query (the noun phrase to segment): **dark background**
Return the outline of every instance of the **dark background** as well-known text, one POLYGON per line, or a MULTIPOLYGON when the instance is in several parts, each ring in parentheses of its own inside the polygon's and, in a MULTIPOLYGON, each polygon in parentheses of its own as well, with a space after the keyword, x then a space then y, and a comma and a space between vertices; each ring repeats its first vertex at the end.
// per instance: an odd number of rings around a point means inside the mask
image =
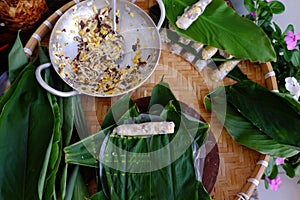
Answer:
MULTIPOLYGON (((17 34, 17 30, 9 30, 7 26, 5 26, 5 24, 4 20, 0 18, 0 70, 0 76, 5 72, 7 71, 8 67, 8 55, 16 38, 17 34)), ((34 32, 43 21, 53 13, 62 6, 71 0, 46 0, 46 3, 48 7, 48 10, 41 20, 38 21, 33 29, 29 30, 21 30, 20 35, 23 47, 34 32)), ((14 22, 9 22, 12 23, 14 22)))

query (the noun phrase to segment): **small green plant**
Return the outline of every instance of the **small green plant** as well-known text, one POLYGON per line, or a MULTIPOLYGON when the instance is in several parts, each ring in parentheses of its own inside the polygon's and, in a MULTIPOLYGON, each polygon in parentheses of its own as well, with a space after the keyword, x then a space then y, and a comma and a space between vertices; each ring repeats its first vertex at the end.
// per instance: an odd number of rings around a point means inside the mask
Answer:
MULTIPOLYGON (((273 0, 244 0, 244 4, 249 13, 245 17, 253 21, 255 24, 263 29, 270 39, 277 55, 277 61, 271 62, 276 75, 279 91, 283 93, 289 93, 297 100, 299 99, 300 91, 299 83, 300 77, 300 52, 299 48, 300 42, 300 33, 296 34, 294 32, 294 26, 290 23, 283 32, 273 20, 273 15, 282 13, 286 10, 284 4, 279 1, 273 0)), ((278 158, 272 157, 270 161, 264 177, 265 181, 265 185, 267 189, 278 190, 281 183, 280 177, 278 174, 279 169, 281 166, 289 177, 294 178, 300 175, 300 153, 288 158, 278 158)))
POLYGON ((285 87, 285 77, 295 77, 299 82, 300 78, 300 53, 299 48, 300 40, 300 34, 294 34, 294 26, 291 24, 288 25, 284 31, 273 21, 273 15, 282 13, 286 10, 284 4, 279 1, 273 0, 244 0, 244 4, 246 8, 249 12, 245 17, 253 21, 255 24, 263 29, 270 39, 275 50, 277 55, 277 61, 273 61, 271 62, 276 75, 280 92, 286 93, 287 91, 285 87))

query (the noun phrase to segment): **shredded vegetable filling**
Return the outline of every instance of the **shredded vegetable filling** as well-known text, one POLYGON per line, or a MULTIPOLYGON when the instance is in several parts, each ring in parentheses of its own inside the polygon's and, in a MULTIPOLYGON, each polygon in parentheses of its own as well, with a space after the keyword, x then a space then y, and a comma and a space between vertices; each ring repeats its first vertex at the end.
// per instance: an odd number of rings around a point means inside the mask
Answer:
MULTIPOLYGON (((78 51, 77 55, 70 63, 72 71, 70 75, 66 73, 67 71, 63 69, 66 65, 64 62, 60 62, 59 68, 60 74, 64 76, 71 85, 79 91, 91 94, 100 94, 107 95, 119 93, 138 84, 141 78, 141 73, 137 70, 141 62, 139 51, 137 51, 134 59, 138 59, 137 63, 133 61, 134 65, 129 67, 129 65, 121 67, 118 62, 121 60, 124 53, 123 49, 124 39, 119 33, 113 31, 112 26, 112 20, 109 16, 110 8, 106 7, 98 10, 94 9, 95 13, 92 17, 85 19, 80 19, 78 25, 79 36, 74 37, 74 39, 77 43, 78 51)), ((116 16, 119 17, 119 10, 116 11, 116 16)))

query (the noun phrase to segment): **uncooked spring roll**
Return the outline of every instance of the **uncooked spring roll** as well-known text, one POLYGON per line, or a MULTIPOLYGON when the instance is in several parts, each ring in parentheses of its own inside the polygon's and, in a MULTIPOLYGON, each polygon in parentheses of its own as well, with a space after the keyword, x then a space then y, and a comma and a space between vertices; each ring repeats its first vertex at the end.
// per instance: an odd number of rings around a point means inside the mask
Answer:
POLYGON ((203 13, 206 7, 210 4, 212 0, 201 0, 190 7, 192 8, 186 9, 186 11, 182 14, 184 15, 180 16, 176 22, 177 27, 184 30, 188 29, 193 22, 203 13))
POLYGON ((175 125, 173 122, 167 122, 163 121, 165 122, 149 122, 138 124, 123 124, 118 126, 113 130, 113 134, 117 134, 123 136, 144 136, 153 135, 170 134, 174 133, 174 129, 175 125))
POLYGON ((223 80, 224 77, 240 62, 239 60, 236 60, 232 61, 227 61, 222 63, 219 67, 219 68, 214 70, 211 75, 211 79, 214 81, 219 81, 223 80))

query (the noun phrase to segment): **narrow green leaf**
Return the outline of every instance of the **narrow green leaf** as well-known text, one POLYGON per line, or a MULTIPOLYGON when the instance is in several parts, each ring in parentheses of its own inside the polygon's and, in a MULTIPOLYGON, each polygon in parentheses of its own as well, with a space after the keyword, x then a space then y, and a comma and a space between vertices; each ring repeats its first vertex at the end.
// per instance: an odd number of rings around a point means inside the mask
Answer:
POLYGON ((101 192, 98 192, 91 197, 90 200, 109 200, 106 196, 103 191, 99 191, 101 192))
POLYGON ((73 193, 72 200, 82 200, 86 199, 90 196, 86 185, 80 172, 80 170, 77 175, 73 193))
POLYGON ((79 167, 80 166, 76 165, 73 170, 73 172, 72 172, 67 185, 65 200, 72 200, 73 195, 77 177, 79 171, 79 167))
MULTIPOLYGON (((61 121, 60 108, 58 104, 57 100, 55 96, 49 93, 47 93, 50 105, 51 105, 53 112, 54 119, 53 134, 53 141, 52 146, 49 163, 48 165, 47 176, 45 183, 44 194, 45 198, 48 199, 52 197, 53 192, 55 188, 56 175, 57 175, 61 159, 62 153, 62 140, 61 125, 61 121)), ((49 82, 50 74, 49 70, 46 70, 45 79, 46 82, 49 82)))
POLYGON ((280 29, 279 25, 274 22, 273 21, 274 28, 275 26, 276 34, 281 36, 282 34, 281 27, 280 29))
POLYGON ((268 177, 271 179, 275 179, 278 174, 278 166, 277 165, 273 165, 272 170, 268 177))
POLYGON ((0 167, 0 199, 38 199, 38 181, 43 165, 45 155, 52 136, 52 132, 54 120, 51 107, 47 98, 45 91, 38 84, 35 77, 35 67, 29 64, 21 73, 21 78, 13 82, 13 90, 9 93, 9 97, 6 101, 1 111, 0 118, 0 163, 4 163, 0 167), (41 120, 41 116, 46 116, 48 117, 41 120))
MULTIPOLYGON (((70 143, 73 131, 74 123, 74 118, 75 116, 74 109, 75 111, 74 106, 75 101, 74 97, 71 97, 67 98, 62 98, 62 104, 64 104, 59 106, 62 107, 63 107, 63 111, 61 112, 63 117, 62 124, 62 128, 61 128, 63 136, 62 135, 63 139, 64 146, 68 146, 70 143)), ((63 90, 68 92, 70 87, 65 84, 63 86, 64 89, 63 90)))
POLYGON ((45 183, 45 181, 47 173, 48 166, 50 158, 52 148, 53 138, 53 134, 52 136, 46 152, 44 160, 43 167, 41 171, 39 180, 38 185, 38 187, 39 199, 43 199, 43 195, 45 183))
POLYGON ((267 191, 269 188, 269 184, 264 178, 264 184, 267 191))
POLYGON ((271 175, 273 168, 274 165, 276 165, 275 160, 277 159, 275 157, 271 157, 268 163, 268 165, 266 169, 264 174, 269 177, 271 175))
POLYGON ((289 146, 279 143, 264 133, 260 131, 257 127, 253 126, 251 122, 239 115, 239 113, 233 110, 233 108, 227 105, 227 115, 225 123, 226 128, 235 141, 250 148, 260 152, 263 154, 266 154, 278 157, 288 157, 296 154, 300 151, 294 150, 289 146))
POLYGON ((64 167, 62 171, 61 177, 58 176, 58 178, 60 178, 59 184, 60 188, 59 195, 60 193, 60 199, 64 200, 66 195, 67 186, 68 170, 68 166, 69 166, 68 164, 64 164, 64 167))
POLYGON ((203 103, 206 110, 211 111, 212 109, 211 99, 210 99, 209 95, 206 95, 204 98, 203 103))
POLYGON ((268 37, 262 29, 249 20, 238 15, 233 9, 229 8, 223 0, 213 0, 200 17, 186 30, 181 30, 177 28, 175 23, 186 7, 191 5, 197 1, 195 0, 188 0, 184 1, 178 0, 163 0, 166 8, 166 16, 170 22, 176 29, 176 31, 196 41, 221 49, 225 49, 232 55, 240 59, 248 59, 252 61, 267 62, 276 60, 276 54, 268 37))
POLYGON ((9 76, 10 82, 13 82, 19 73, 22 69, 28 62, 28 60, 25 54, 22 43, 20 37, 20 31, 18 31, 17 37, 13 46, 10 52, 9 53, 8 58, 9 72, 9 76))
MULTIPOLYGON (((63 114, 64 106, 62 102, 63 99, 60 98, 57 100, 55 96, 47 92, 48 99, 53 111, 54 121, 53 133, 52 137, 51 142, 48 147, 48 150, 44 161, 45 163, 39 182, 39 195, 40 199, 50 199, 54 193, 55 187, 56 178, 59 168, 61 159, 62 151, 62 134, 61 129, 63 121, 62 118, 63 114), (61 106, 57 105, 59 100, 61 105, 61 106)), ((40 62, 47 62, 47 57, 42 47, 39 47, 40 62)), ((49 68, 45 72, 45 82, 49 84, 49 83, 53 81, 49 78, 51 77, 49 68)), ((62 199, 63 191, 64 190, 55 191, 56 197, 54 198, 62 199)), ((66 178, 66 174, 62 173, 62 178, 66 178)), ((70 121, 69 119, 69 123, 73 123, 72 116, 70 121)), ((64 107, 67 109, 72 106, 67 105, 70 107, 64 107)), ((73 115, 71 111, 69 115, 73 115)), ((57 83, 60 85, 60 82, 57 83)), ((71 129, 72 132, 72 126, 71 129)))

